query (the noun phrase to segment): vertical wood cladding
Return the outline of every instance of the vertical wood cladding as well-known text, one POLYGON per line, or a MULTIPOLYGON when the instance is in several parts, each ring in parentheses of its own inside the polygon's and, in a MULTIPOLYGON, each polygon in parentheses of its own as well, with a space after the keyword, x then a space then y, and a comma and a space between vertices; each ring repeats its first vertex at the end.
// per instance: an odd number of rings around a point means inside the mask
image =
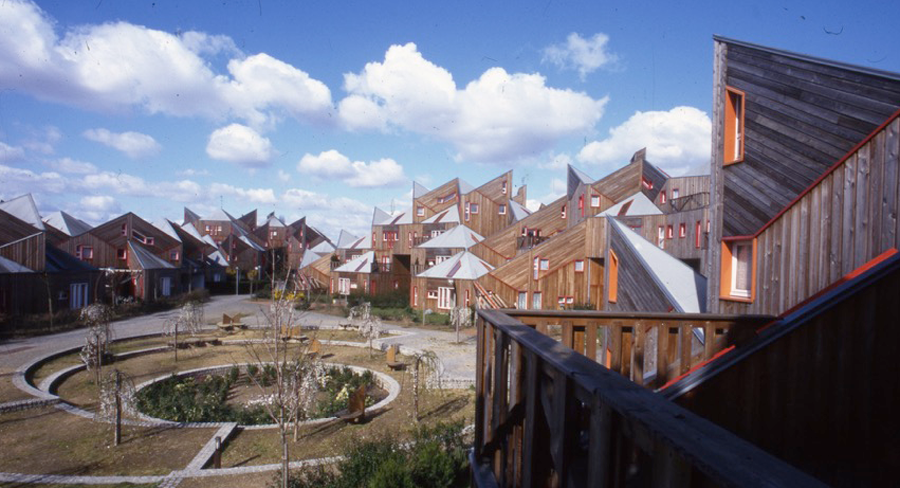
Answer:
POLYGON ((561 209, 566 203, 566 197, 561 197, 543 208, 510 226, 490 236, 485 235, 486 239, 470 249, 471 252, 495 267, 500 266, 517 255, 517 237, 521 235, 523 228, 541 230, 541 236, 549 237, 567 228, 567 219, 561 218, 561 209))
MULTIPOLYGON (((671 312, 673 307, 668 297, 642 263, 639 257, 621 235, 613 229, 609 229, 608 234, 609 245, 618 258, 617 299, 615 303, 610 303, 604 295, 603 300, 605 310, 620 311, 671 312)), ((606 282, 607 290, 610 284, 606 282)))
POLYGON ((724 179, 724 236, 753 234, 780 211, 832 165, 883 122, 900 107, 900 80, 896 75, 888 76, 766 49, 726 41, 724 84, 745 92, 744 160, 722 168, 721 154, 714 163, 724 179))
POLYGON ((777 315, 799 303, 887 250, 899 247, 900 221, 900 119, 895 118, 819 182, 757 236, 757 259, 755 263, 757 278, 756 300, 752 303, 719 300, 719 310, 724 313, 760 313, 777 315))
POLYGON ((42 232, 0 246, 0 256, 15 262, 33 271, 40 272, 44 271, 46 267, 46 233, 42 232))
POLYGON ((460 201, 460 196, 459 179, 456 178, 447 182, 425 194, 413 200, 412 213, 413 222, 419 223, 454 205, 458 205, 460 201), (417 209, 423 207, 424 213, 420 216, 417 209))

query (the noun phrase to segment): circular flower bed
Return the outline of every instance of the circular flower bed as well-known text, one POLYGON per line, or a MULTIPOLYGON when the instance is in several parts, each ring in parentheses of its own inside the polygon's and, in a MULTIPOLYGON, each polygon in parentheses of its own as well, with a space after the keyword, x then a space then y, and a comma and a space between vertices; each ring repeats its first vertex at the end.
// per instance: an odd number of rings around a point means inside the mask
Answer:
MULTIPOLYGON (((232 367, 223 373, 201 372, 189 375, 173 376, 155 382, 141 389, 136 396, 136 407, 143 414, 162 419, 180 422, 234 422, 244 425, 261 425, 275 423, 269 411, 276 402, 275 386, 277 375, 274 366, 265 365, 262 369, 249 364, 246 368, 232 367)), ((369 370, 359 373, 347 367, 329 366, 319 375, 306 410, 298 416, 302 419, 331 417, 347 408, 350 393, 364 385, 366 389, 366 407, 371 406, 387 396, 386 392, 377 385, 374 374, 369 370)))

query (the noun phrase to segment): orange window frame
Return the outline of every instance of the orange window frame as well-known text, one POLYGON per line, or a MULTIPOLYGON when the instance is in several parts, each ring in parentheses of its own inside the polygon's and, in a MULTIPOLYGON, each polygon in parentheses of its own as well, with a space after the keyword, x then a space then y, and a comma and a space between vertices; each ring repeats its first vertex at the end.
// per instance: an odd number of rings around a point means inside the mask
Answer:
POLYGON ((730 87, 726 87, 725 100, 724 129, 723 164, 728 165, 744 161, 744 143, 746 131, 745 120, 745 92, 730 87))
POLYGON ((721 247, 720 288, 720 299, 724 300, 747 303, 753 303, 755 300, 755 296, 757 285, 757 239, 753 238, 751 244, 751 276, 750 297, 736 296, 732 295, 732 276, 733 248, 734 244, 746 242, 747 241, 738 241, 722 242, 721 247))
POLYGON ((618 265, 618 257, 612 248, 610 248, 609 252, 610 260, 608 294, 608 303, 617 303, 618 265))

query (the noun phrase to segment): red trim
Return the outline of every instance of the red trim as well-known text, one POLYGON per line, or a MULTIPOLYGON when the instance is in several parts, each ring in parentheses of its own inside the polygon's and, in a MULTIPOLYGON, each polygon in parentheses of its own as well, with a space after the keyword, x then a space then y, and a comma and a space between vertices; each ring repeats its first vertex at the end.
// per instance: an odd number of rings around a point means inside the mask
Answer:
POLYGON ((717 353, 709 359, 698 364, 687 372, 671 380, 662 386, 659 390, 660 391, 664 390, 682 379, 690 375, 697 370, 707 365, 735 348, 735 346, 731 345, 717 353))
POLYGON ((896 119, 900 116, 900 108, 883 123, 849 151, 836 163, 829 168, 813 182, 769 221, 760 228, 757 232, 752 235, 744 236, 731 236, 722 238, 723 241, 739 240, 743 240, 757 237, 797 203, 801 199, 810 192, 823 181, 826 177, 830 175, 853 155, 859 151, 862 147, 868 143, 896 119))

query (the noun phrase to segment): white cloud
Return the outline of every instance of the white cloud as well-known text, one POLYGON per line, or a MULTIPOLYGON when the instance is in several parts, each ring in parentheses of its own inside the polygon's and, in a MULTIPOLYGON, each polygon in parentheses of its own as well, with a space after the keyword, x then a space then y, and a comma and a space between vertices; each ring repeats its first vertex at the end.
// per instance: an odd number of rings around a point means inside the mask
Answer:
POLYGON ((27 149, 42 154, 49 155, 54 153, 56 144, 62 139, 62 133, 56 126, 47 126, 41 129, 33 130, 31 136, 22 145, 27 149))
POLYGON ((700 165, 709 165, 710 152, 711 120, 705 112, 693 107, 682 106, 666 111, 637 112, 622 124, 611 129, 606 139, 589 143, 579 152, 577 159, 582 162, 604 166, 611 170, 628 161, 633 153, 643 147, 647 147, 647 159, 674 176, 679 176, 700 165))
POLYGON ((586 39, 577 33, 570 33, 565 43, 556 44, 543 49, 543 61, 551 63, 563 69, 572 69, 577 70, 582 81, 591 73, 602 67, 607 67, 615 64, 618 59, 617 55, 608 51, 609 38, 606 34, 598 33, 591 37, 586 39))
POLYGON ((0 141, 0 163, 14 162, 19 161, 23 159, 25 155, 24 150, 20 147, 16 147, 8 145, 0 141))
POLYGON ((0 4, 0 33, 6 33, 0 41, 0 85, 34 96, 38 99, 68 104, 92 110, 117 111, 134 109, 177 116, 202 116, 218 120, 236 116, 254 125, 271 122, 282 112, 294 117, 321 120, 332 106, 329 88, 302 71, 265 54, 258 54, 244 58, 230 38, 198 32, 189 32, 178 35, 124 22, 82 25, 58 34, 54 31, 55 22, 33 3, 20 0, 9 0, 0 4), (216 72, 208 57, 230 56, 227 73, 216 72))
POLYGON ((63 173, 74 174, 86 174, 95 173, 99 170, 94 164, 87 162, 79 161, 67 157, 49 162, 50 166, 56 170, 63 173))
POLYGON ((239 124, 233 124, 216 130, 211 135, 207 145, 206 152, 210 158, 229 162, 250 168, 264 167, 268 164, 273 154, 272 146, 270 140, 262 136, 252 128, 239 124))
POLYGON ((602 115, 607 98, 596 100, 584 93, 547 87, 545 78, 538 74, 507 73, 503 68, 491 68, 459 90, 450 72, 425 59, 412 42, 403 46, 395 45, 388 49, 383 62, 370 62, 357 74, 345 74, 345 88, 349 95, 339 105, 341 120, 350 129, 383 128, 397 128, 425 135, 451 143, 457 151, 457 157, 485 162, 503 162, 542 152, 562 137, 590 129, 602 115))
POLYGON ((31 170, 12 167, 0 164, 0 199, 7 199, 19 196, 25 193, 62 193, 67 187, 67 179, 58 173, 52 172, 37 173, 31 170))
POLYGON ((130 131, 119 133, 112 132, 103 128, 85 130, 82 135, 87 139, 107 146, 118 150, 122 152, 132 159, 139 159, 155 155, 160 151, 161 147, 152 136, 136 132, 130 131))
POLYGON ((94 195, 81 198, 78 205, 69 210, 79 218, 96 223, 100 223, 108 221, 115 217, 121 215, 121 206, 113 197, 102 195, 94 195))
POLYGON ((218 183, 214 183, 209 186, 208 195, 213 198, 220 196, 225 196, 237 198, 243 202, 250 202, 256 204, 274 204, 278 201, 273 190, 268 188, 245 189, 226 184, 218 183))
POLYGON ((281 169, 278 169, 277 174, 279 180, 283 182, 287 182, 291 180, 291 174, 281 169))
POLYGON ((93 196, 88 196, 81 198, 80 203, 83 207, 89 210, 100 211, 108 211, 114 208, 118 208, 118 204, 114 198, 110 196, 104 196, 97 195, 93 196))
POLYGON ((359 161, 353 161, 336 150, 327 150, 318 155, 306 154, 302 157, 297 166, 299 172, 325 179, 338 179, 353 187, 373 187, 396 186, 408 181, 402 166, 392 159, 385 158, 367 163, 359 161))
POLYGON ((568 154, 563 153, 559 154, 550 154, 549 161, 545 160, 537 165, 538 167, 543 169, 560 170, 565 168, 572 163, 572 158, 568 154))
POLYGON ((187 169, 176 172, 179 176, 191 177, 192 176, 207 176, 211 173, 205 169, 196 170, 198 169, 189 168, 187 169))
POLYGON ((371 206, 347 197, 335 197, 298 188, 292 188, 282 194, 279 204, 298 211, 292 215, 296 218, 306 215, 309 223, 333 238, 337 237, 342 228, 356 235, 360 236, 368 234, 373 210, 371 206))

